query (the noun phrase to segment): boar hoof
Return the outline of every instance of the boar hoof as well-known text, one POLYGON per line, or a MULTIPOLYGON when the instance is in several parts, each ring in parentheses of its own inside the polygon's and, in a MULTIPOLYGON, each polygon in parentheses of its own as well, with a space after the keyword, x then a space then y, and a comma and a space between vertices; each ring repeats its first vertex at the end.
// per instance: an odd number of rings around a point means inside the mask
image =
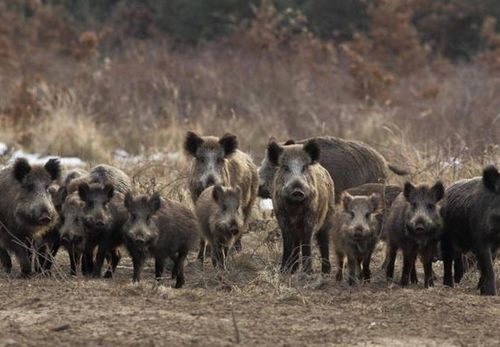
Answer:
POLYGON ((108 270, 107 270, 104 275, 104 278, 112 278, 112 271, 108 270))

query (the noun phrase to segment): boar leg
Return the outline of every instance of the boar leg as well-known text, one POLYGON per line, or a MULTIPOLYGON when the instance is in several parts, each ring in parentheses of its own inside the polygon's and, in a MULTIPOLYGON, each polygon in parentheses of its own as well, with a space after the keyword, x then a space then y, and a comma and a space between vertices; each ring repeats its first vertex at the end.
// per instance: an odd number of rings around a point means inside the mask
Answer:
POLYGON ((6 273, 10 274, 12 269, 12 261, 10 256, 6 250, 2 248, 0 248, 0 262, 6 273))
POLYGON ((478 259, 481 274, 480 277, 480 291, 481 295, 496 295, 496 291, 494 275, 492 260, 491 251, 488 247, 481 247, 475 250, 476 256, 478 259))
POLYGON ((101 276, 101 272, 104 261, 109 248, 106 241, 98 245, 98 247, 95 264, 94 263, 94 268, 92 273, 92 277, 96 278, 100 278, 101 276))
POLYGON ((363 260, 363 278, 365 283, 369 283, 371 278, 371 273, 370 266, 373 249, 366 254, 366 255, 363 260))
POLYGON ((282 231, 283 255, 282 253, 281 271, 283 272, 287 272, 288 270, 289 265, 288 263, 291 256, 293 244, 291 237, 291 235, 287 232, 282 230, 285 228, 279 227, 282 231))
POLYGON ((360 274, 360 266, 358 261, 354 258, 349 256, 348 258, 349 276, 348 282, 350 286, 354 285, 354 284, 358 283, 360 274))
POLYGON ((85 276, 89 276, 92 274, 94 267, 93 254, 94 256, 94 248, 95 246, 91 243, 86 241, 85 248, 82 260, 82 274, 85 276))
POLYGON ((327 225, 322 227, 316 235, 316 239, 319 247, 321 260, 321 273, 330 273, 331 269, 331 266, 329 258, 329 234, 331 225, 327 225))
POLYGON ((391 244, 390 243, 387 247, 386 257, 387 261, 386 272, 386 276, 387 280, 392 280, 394 275, 394 270, 395 262, 397 254, 397 247, 391 244))
POLYGON ((76 248, 72 245, 71 244, 68 248, 68 254, 70 262, 70 274, 73 276, 77 276, 77 271, 78 265, 81 255, 79 251, 75 249, 76 248))
POLYGON ((160 281, 162 277, 165 265, 165 257, 161 256, 156 256, 155 259, 155 279, 158 281, 160 281))
POLYGON ((336 281, 340 282, 341 281, 342 281, 343 276, 344 258, 345 257, 343 253, 338 251, 336 253, 337 259, 337 263, 338 267, 336 277, 336 281))
POLYGON ((197 259, 203 264, 206 250, 206 243, 204 239, 202 237, 200 240, 200 243, 198 255, 197 259))
POLYGON ((414 265, 415 259, 415 255, 409 250, 404 249, 403 252, 403 268, 402 272, 401 281, 400 283, 402 287, 404 287, 408 286, 410 279, 410 274, 414 265))
POLYGON ((426 251, 422 256, 422 261, 424 269, 424 282, 425 288, 433 287, 434 285, 434 276, 432 268, 433 258, 433 250, 435 246, 431 246, 429 250, 429 247, 426 251))
POLYGON ((134 283, 140 281, 142 269, 144 262, 144 255, 140 252, 134 249, 129 249, 129 253, 132 259, 133 267, 133 276, 132 280, 134 283))
POLYGON ((241 237, 243 236, 240 236, 235 242, 234 241, 233 248, 236 252, 240 252, 242 250, 241 237))
POLYGON ((416 260, 417 256, 416 255, 414 261, 413 259, 410 275, 410 280, 412 284, 417 284, 418 282, 418 280, 416 268, 416 260))
POLYGON ((17 259, 20 265, 21 271, 21 277, 26 278, 30 276, 31 272, 31 260, 30 253, 31 255, 31 250, 24 248, 27 246, 23 245, 16 245, 14 249, 14 252, 17 259))
POLYGON ((461 252, 457 251, 454 258, 454 280, 456 284, 460 283, 462 278, 463 278, 464 272, 464 265, 463 256, 461 252))
POLYGON ((121 259, 121 254, 118 248, 116 248, 111 250, 109 255, 110 257, 110 262, 109 267, 104 276, 104 278, 112 278, 112 276, 115 271, 118 264, 121 259))
POLYGON ((311 251, 312 233, 312 229, 306 228, 301 241, 302 264, 302 268, 303 272, 308 273, 312 273, 312 266, 311 251))
POLYGON ((223 247, 219 245, 220 246, 214 246, 213 245, 211 254, 212 258, 212 263, 214 267, 223 270, 225 270, 225 253, 223 247))
POLYGON ((443 280, 443 284, 447 286, 453 287, 453 278, 452 269, 454 257, 454 250, 450 240, 447 238, 443 238, 441 242, 441 246, 443 262, 444 271, 443 280))
POLYGON ((174 263, 174 267, 172 271, 172 276, 176 275, 175 276, 176 280, 175 288, 180 288, 184 285, 185 281, 184 274, 184 264, 187 256, 187 252, 179 252, 179 254, 174 263))

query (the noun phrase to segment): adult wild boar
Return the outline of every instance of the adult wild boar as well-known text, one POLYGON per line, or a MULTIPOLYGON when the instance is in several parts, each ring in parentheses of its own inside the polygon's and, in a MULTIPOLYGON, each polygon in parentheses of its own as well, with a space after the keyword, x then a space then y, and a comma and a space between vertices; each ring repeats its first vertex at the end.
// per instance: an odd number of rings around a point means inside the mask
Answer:
POLYGON ((2 195, 0 202, 0 244, 2 248, 0 252, 0 259, 7 272, 11 272, 12 264, 7 251, 11 251, 17 258, 20 264, 22 274, 25 278, 31 274, 31 248, 34 244, 36 248, 42 243, 45 236, 55 226, 58 217, 49 191, 50 185, 60 177, 60 164, 58 159, 49 159, 44 166, 30 165, 25 158, 17 158, 13 165, 0 170, 0 191, 2 195))
MULTIPOLYGON (((450 186, 447 190, 442 213, 445 225, 441 243, 444 268, 444 276, 443 281, 445 285, 453 286, 452 271, 453 260, 461 262, 461 253, 472 251, 477 259, 481 275, 478 285, 481 295, 496 295, 495 278, 492 259, 500 246, 500 173, 495 166, 488 166, 483 171, 482 177, 459 181, 450 186)), ((460 281, 461 274, 457 275, 455 280, 460 281)))
POLYGON ((334 184, 327 170, 318 163, 320 156, 320 148, 315 140, 311 140, 302 145, 295 145, 281 146, 273 141, 268 145, 267 154, 269 162, 277 168, 272 186, 272 198, 276 216, 282 233, 283 247, 282 270, 294 272, 298 269, 299 254, 302 253, 302 267, 305 272, 311 272, 311 243, 313 235, 316 237, 320 251, 322 263, 321 268, 323 273, 329 273, 331 268, 329 257, 329 234, 332 224, 332 219, 334 212, 334 199, 335 193, 334 184))
MULTIPOLYGON (((184 144, 185 151, 194 159, 191 167, 189 183, 189 190, 194 204, 200 195, 206 188, 217 184, 234 188, 240 187, 241 193, 241 197, 240 205, 243 211, 244 223, 244 229, 246 229, 257 194, 258 186, 258 176, 256 167, 249 155, 243 152, 238 149, 238 141, 236 136, 228 133, 219 138, 208 136, 202 137, 193 132, 187 132, 184 144)), ((234 247, 238 249, 242 248, 241 247, 238 239, 234 247)), ((200 245, 200 250, 205 245, 200 245)))
POLYGON ((415 186, 409 182, 405 183, 403 191, 394 201, 384 225, 383 233, 386 235, 388 264, 386 270, 387 278, 392 280, 394 272, 394 265, 398 249, 402 249, 403 255, 403 267, 401 281, 401 286, 408 286, 411 277, 412 283, 417 283, 417 278, 415 267, 415 262, 418 254, 421 258, 424 267, 425 287, 434 286, 432 267, 433 256, 438 242, 442 236, 443 222, 440 212, 440 202, 444 196, 445 190, 443 185, 439 180, 431 187, 423 184, 415 186))
POLYGON ((184 267, 187 255, 197 244, 199 240, 199 232, 197 220, 192 212, 187 208, 176 202, 162 199, 158 193, 151 196, 141 195, 134 197, 127 192, 124 203, 129 213, 128 219, 124 227, 124 241, 132 260, 134 269, 133 278, 134 283, 139 281, 144 262, 149 255, 155 259, 155 276, 158 281, 162 276, 166 259, 170 258, 175 262, 172 271, 172 279, 176 279, 175 289, 182 287, 185 281, 184 272, 184 267))
MULTIPOLYGON (((399 175, 407 175, 406 171, 392 164, 388 164, 382 155, 371 147, 364 143, 356 141, 351 141, 333 137, 316 137, 311 139, 301 140, 296 142, 292 140, 285 141, 284 146, 296 144, 304 144, 311 140, 314 140, 322 154, 318 162, 328 171, 334 182, 336 194, 335 201, 339 203, 341 193, 348 188, 359 186, 366 183, 384 183, 386 179, 388 169, 399 175)), ((271 186, 276 168, 266 155, 258 171, 259 177, 259 196, 263 198, 271 198, 271 186)), ((271 141, 275 142, 272 137, 271 141)))
POLYGON ((342 193, 342 209, 335 213, 333 225, 333 241, 337 257, 338 264, 337 281, 341 281, 343 276, 344 259, 347 257, 349 270, 349 284, 351 285, 360 280, 362 274, 364 281, 369 282, 371 277, 370 264, 373 251, 379 239, 381 222, 379 216, 383 212, 382 207, 382 198, 377 192, 369 196, 362 195, 352 196, 347 192, 342 193))
MULTIPOLYGON (((240 206, 241 196, 241 189, 238 187, 234 188, 222 186, 218 184, 205 189, 200 196, 196 203, 196 213, 204 241, 210 246, 213 265, 225 269, 227 256, 229 251, 235 242, 240 238, 243 231, 243 213, 240 206)), ((204 250, 200 250, 202 256, 200 259, 203 264, 204 256, 204 250)))

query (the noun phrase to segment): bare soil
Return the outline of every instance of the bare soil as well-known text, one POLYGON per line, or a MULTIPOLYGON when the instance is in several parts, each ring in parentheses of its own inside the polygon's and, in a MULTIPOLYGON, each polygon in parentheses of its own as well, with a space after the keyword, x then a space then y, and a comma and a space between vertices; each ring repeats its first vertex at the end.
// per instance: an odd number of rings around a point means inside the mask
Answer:
MULTIPOLYGON (((422 283, 403 290, 397 283, 387 283, 380 268, 383 250, 380 246, 373 264, 373 283, 352 287, 336 283, 333 274, 328 276, 298 274, 290 276, 280 275, 278 269, 280 250, 279 240, 269 240, 265 231, 246 235, 244 239, 244 251, 232 257, 230 269, 224 274, 214 272, 208 260, 202 270, 195 260, 195 254, 191 256, 186 272, 187 281, 184 289, 171 289, 172 281, 166 278, 160 286, 153 279, 152 262, 148 262, 141 284, 131 284, 132 270, 129 257, 124 258, 113 279, 100 279, 70 278, 66 254, 61 250, 51 277, 36 276, 28 280, 17 278, 19 268, 15 267, 12 275, 0 274, 0 346, 112 345, 171 346, 183 345, 200 346, 259 345, 300 346, 328 345, 351 346, 498 346, 500 342, 500 297, 480 297, 476 289, 477 275, 474 271, 467 275, 463 283, 452 289, 443 287, 439 279, 435 288, 425 290, 422 283)), ((439 263, 434 268, 441 275, 442 269, 439 263)))

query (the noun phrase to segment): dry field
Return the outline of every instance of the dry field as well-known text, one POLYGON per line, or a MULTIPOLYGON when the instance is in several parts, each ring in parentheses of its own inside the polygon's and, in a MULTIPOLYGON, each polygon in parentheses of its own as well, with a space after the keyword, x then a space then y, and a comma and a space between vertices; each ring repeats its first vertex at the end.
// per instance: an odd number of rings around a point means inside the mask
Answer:
MULTIPOLYGON (((323 277, 317 272, 311 275, 281 275, 278 271, 280 252, 280 241, 277 237, 274 222, 266 222, 244 237, 244 250, 231 258, 231 264, 227 273, 216 273, 207 261, 202 270, 192 254, 189 260, 184 289, 171 289, 172 282, 167 278, 158 286, 153 279, 152 261, 148 263, 141 284, 131 284, 132 267, 128 257, 124 258, 114 278, 110 280, 100 279, 68 278, 69 267, 65 252, 59 253, 52 278, 38 277, 28 280, 18 279, 15 275, 0 274, 0 346, 111 345, 171 346, 182 345, 203 346, 254 345, 303 346, 307 345, 374 346, 498 346, 500 335, 498 328, 500 321, 500 297, 480 297, 475 289, 478 278, 476 272, 468 273, 464 282, 454 289, 444 288, 439 282, 435 288, 425 290, 422 283, 402 290, 397 283, 387 283, 381 270, 383 247, 379 247, 373 264, 374 276, 372 283, 353 287, 336 283, 333 275, 323 277)), ((437 273, 441 274, 441 264, 437 263, 437 273)))

